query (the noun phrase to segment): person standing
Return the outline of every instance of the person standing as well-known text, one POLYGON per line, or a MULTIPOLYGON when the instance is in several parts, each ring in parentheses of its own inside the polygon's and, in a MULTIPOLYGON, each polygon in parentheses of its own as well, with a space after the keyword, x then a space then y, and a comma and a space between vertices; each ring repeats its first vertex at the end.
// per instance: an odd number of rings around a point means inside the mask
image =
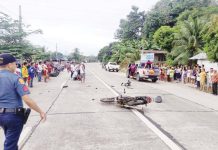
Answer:
POLYGON ((24 113, 25 109, 23 107, 23 101, 32 109, 39 113, 42 120, 45 121, 46 119, 46 115, 41 109, 28 95, 30 93, 23 79, 14 73, 16 70, 16 58, 9 54, 0 54, 0 127, 3 129, 5 137, 4 148, 4 150, 18 150, 18 144, 19 138, 23 128, 24 122, 24 113))
POLYGON ((33 81, 35 74, 35 70, 34 63, 31 63, 31 64, 28 70, 30 81, 29 87, 33 87, 33 81))
POLYGON ((49 62, 47 63, 48 73, 48 79, 50 79, 50 75, 52 71, 52 67, 51 62, 49 62))
POLYGON ((42 69, 43 71, 42 66, 41 62, 40 61, 37 67, 38 81, 39 82, 41 82, 42 74, 42 69))
POLYGON ((22 76, 22 79, 23 77, 25 84, 27 81, 29 76, 27 66, 27 62, 24 62, 21 70, 22 74, 21 72, 22 76))
POLYGON ((170 70, 170 81, 173 81, 174 79, 174 73, 175 71, 173 67, 171 67, 170 70))
POLYGON ((199 70, 201 69, 197 70, 196 77, 196 84, 197 86, 196 85, 197 89, 200 89, 200 76, 201 70, 199 70))
POLYGON ((42 66, 42 71, 43 69, 42 73, 44 81, 45 82, 47 82, 48 74, 48 69, 45 61, 44 64, 42 66))
POLYGON ((212 91, 214 92, 211 92, 215 95, 217 95, 217 91, 218 81, 218 74, 217 70, 214 70, 213 74, 212 75, 212 79, 211 77, 212 81, 212 91))
POLYGON ((136 71, 136 67, 135 63, 132 63, 130 67, 130 76, 133 77, 134 77, 136 71))
POLYGON ((80 70, 79 68, 80 71, 81 83, 85 83, 85 66, 83 62, 82 62, 80 66, 80 70))
POLYGON ((72 61, 71 66, 71 78, 72 80, 73 76, 75 69, 75 65, 72 61))
POLYGON ((206 73, 204 68, 202 68, 202 70, 200 74, 200 90, 204 91, 206 79, 206 73))
POLYGON ((15 75, 16 74, 21 77, 22 76, 21 71, 21 66, 18 62, 16 65, 15 75))
POLYGON ((181 79, 181 69, 178 67, 177 66, 175 73, 176 71, 176 80, 180 81, 181 79))
POLYGON ((182 71, 182 81, 185 85, 186 84, 187 78, 187 70, 185 66, 182 71))
POLYGON ((170 69, 172 69, 168 67, 167 70, 167 81, 170 82, 171 81, 170 78, 170 69))
POLYGON ((210 93, 212 92, 212 77, 211 79, 213 72, 213 68, 210 68, 210 70, 207 74, 207 92, 210 93))

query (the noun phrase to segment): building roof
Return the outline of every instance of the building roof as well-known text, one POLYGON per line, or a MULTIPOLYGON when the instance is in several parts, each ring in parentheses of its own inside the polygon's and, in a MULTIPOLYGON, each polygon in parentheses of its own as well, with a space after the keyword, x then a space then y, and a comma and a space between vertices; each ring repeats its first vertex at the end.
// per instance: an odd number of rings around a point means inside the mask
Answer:
POLYGON ((168 52, 161 50, 143 50, 143 53, 148 53, 161 54, 166 54, 168 52))
POLYGON ((195 60, 206 60, 207 58, 207 57, 206 53, 202 52, 188 59, 195 60))

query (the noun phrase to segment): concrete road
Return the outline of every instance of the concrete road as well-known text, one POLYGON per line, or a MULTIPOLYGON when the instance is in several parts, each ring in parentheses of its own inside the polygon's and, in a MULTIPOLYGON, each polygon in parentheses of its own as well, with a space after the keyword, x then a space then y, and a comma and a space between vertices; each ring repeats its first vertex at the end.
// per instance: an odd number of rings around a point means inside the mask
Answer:
MULTIPOLYGON (((57 100, 51 108, 48 114, 48 121, 40 124, 36 129, 23 148, 25 150, 36 150, 40 149, 47 150, 81 150, 85 149, 90 150, 103 149, 107 150, 134 149, 142 150, 147 149, 158 150, 162 149, 167 150, 170 148, 140 120, 137 116, 130 111, 113 105, 102 104, 99 99, 103 97, 110 97, 115 95, 90 72, 98 66, 98 64, 94 65, 87 65, 87 81, 84 85, 79 81, 73 81, 69 80, 67 84, 68 88, 64 88, 57 100)), ((102 71, 99 67, 98 71, 102 71)), ((67 75, 64 79, 67 80, 67 75)))
POLYGON ((216 108, 218 108, 218 98, 214 96, 197 91, 194 89, 177 84, 172 84, 160 82, 155 83, 145 82, 138 82, 131 79, 132 85, 129 89, 120 84, 127 81, 124 74, 115 72, 108 72, 102 69, 100 64, 86 64, 87 71, 86 78, 86 83, 82 84, 78 81, 73 81, 69 80, 67 84, 69 88, 64 88, 59 95, 61 85, 68 80, 69 74, 63 73, 57 78, 53 78, 49 84, 40 84, 34 89, 32 97, 38 98, 38 102, 45 110, 49 110, 48 115, 48 119, 45 123, 41 123, 36 127, 39 119, 34 112, 24 130, 24 141, 27 140, 22 149, 27 150, 43 149, 44 150, 89 150, 104 149, 109 150, 113 149, 150 150, 161 150, 170 149, 168 145, 162 140, 160 136, 154 132, 130 110, 122 108, 112 104, 109 105, 100 103, 99 99, 103 97, 110 97, 115 95, 110 88, 123 95, 128 95, 132 96, 139 95, 157 96, 159 95, 163 97, 163 103, 153 103, 148 105, 145 109, 145 117, 153 123, 163 133, 183 149, 198 150, 205 150, 218 149, 218 144, 217 140, 218 134, 217 128, 218 120, 218 116, 216 108), (214 104, 207 104, 207 101, 214 104), (26 129, 36 129, 31 131, 26 129), (31 133, 30 137, 27 136, 31 133))

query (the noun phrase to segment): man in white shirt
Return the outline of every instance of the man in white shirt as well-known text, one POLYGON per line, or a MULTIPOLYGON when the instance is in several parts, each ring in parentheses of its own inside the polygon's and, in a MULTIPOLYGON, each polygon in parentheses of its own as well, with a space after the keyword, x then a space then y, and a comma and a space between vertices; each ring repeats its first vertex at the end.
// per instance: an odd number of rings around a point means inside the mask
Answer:
POLYGON ((38 78, 38 82, 41 82, 42 74, 42 68, 43 70, 41 63, 40 61, 37 67, 38 78))
POLYGON ((81 83, 85 83, 85 66, 83 62, 82 62, 79 69, 80 69, 80 71, 81 83))
POLYGON ((73 63, 72 62, 70 68, 71 66, 71 80, 73 75, 73 74, 75 70, 75 64, 73 63))

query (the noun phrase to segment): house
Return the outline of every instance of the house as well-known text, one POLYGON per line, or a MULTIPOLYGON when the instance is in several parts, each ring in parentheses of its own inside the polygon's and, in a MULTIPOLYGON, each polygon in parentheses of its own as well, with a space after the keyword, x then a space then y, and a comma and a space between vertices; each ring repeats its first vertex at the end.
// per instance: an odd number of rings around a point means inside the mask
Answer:
POLYGON ((166 56, 167 52, 162 50, 142 50, 141 53, 141 62, 147 62, 149 60, 154 63, 157 64, 164 64, 166 60, 166 56))
POLYGON ((218 70, 218 62, 210 62, 207 57, 206 53, 202 52, 203 53, 200 53, 190 58, 192 60, 197 60, 197 64, 200 66, 204 65, 205 70, 208 71, 211 69, 209 68, 213 68, 217 70, 218 70))

